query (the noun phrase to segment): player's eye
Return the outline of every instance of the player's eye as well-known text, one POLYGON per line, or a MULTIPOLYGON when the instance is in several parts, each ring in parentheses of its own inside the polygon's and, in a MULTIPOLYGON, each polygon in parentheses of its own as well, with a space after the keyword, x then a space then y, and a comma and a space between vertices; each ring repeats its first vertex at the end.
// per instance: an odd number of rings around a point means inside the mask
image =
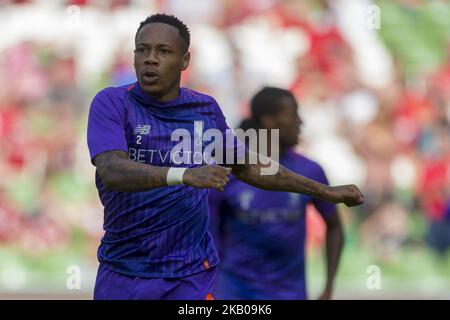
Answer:
POLYGON ((146 55, 150 54, 151 50, 150 48, 137 48, 136 51, 136 53, 141 54, 146 54, 146 55))
POLYGON ((170 50, 166 49, 160 49, 160 51, 164 54, 166 54, 170 53, 170 50))

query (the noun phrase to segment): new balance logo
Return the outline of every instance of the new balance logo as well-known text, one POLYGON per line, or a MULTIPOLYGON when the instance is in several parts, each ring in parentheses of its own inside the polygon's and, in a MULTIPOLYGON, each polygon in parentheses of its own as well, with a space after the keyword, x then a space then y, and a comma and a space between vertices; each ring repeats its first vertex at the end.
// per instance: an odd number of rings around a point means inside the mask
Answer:
POLYGON ((136 135, 145 135, 149 134, 149 133, 151 126, 149 125, 137 125, 133 133, 136 135))

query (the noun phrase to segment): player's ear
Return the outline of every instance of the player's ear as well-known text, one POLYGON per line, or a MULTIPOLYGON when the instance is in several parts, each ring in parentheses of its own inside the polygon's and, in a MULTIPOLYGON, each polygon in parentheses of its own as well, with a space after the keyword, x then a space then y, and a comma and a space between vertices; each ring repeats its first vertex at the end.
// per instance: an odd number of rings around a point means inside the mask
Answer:
POLYGON ((183 71, 187 69, 189 65, 190 59, 190 53, 189 51, 185 53, 183 57, 182 65, 182 69, 183 71))

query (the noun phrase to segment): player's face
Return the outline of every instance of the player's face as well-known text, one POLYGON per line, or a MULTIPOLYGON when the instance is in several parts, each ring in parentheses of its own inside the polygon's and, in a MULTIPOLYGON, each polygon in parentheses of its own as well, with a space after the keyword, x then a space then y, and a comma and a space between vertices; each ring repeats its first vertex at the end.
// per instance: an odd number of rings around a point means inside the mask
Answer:
POLYGON ((280 143, 282 147, 288 148, 294 146, 298 143, 300 132, 300 126, 302 125, 302 121, 298 113, 298 107, 296 101, 290 97, 286 96, 279 100, 279 111, 275 117, 275 127, 279 129, 280 139, 280 143))
POLYGON ((181 72, 187 68, 189 64, 189 52, 186 51, 185 44, 179 34, 178 29, 170 25, 162 23, 151 23, 144 26, 136 36, 135 47, 134 63, 136 74, 139 84, 144 91, 151 96, 161 101, 166 101, 174 99, 178 96, 181 76, 181 72))

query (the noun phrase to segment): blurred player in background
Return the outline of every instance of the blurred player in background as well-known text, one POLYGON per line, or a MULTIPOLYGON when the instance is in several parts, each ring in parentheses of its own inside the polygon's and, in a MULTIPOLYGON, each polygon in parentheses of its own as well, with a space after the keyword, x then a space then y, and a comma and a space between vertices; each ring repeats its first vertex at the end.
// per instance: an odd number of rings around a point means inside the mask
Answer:
POLYGON ((180 86, 181 73, 189 67, 189 55, 190 33, 185 24, 175 17, 156 13, 141 23, 135 37, 135 47, 134 65, 138 82, 120 87, 107 88, 97 93, 90 107, 87 136, 91 159, 96 168, 96 184, 104 209, 104 234, 98 252, 99 265, 93 299, 212 299, 217 265, 219 259, 208 230, 208 188, 214 188, 222 192, 231 171, 238 179, 256 187, 274 190, 309 194, 336 203, 343 202, 351 207, 363 203, 363 196, 355 185, 330 187, 294 173, 280 165, 276 174, 262 176, 261 171, 265 165, 259 162, 252 164, 246 162, 242 164, 228 163, 223 166, 192 162, 192 148, 186 161, 174 161, 171 153, 179 142, 172 139, 174 131, 180 129, 191 138, 209 129, 218 129, 224 139, 229 131, 222 112, 215 100, 211 97, 180 86))
MULTIPOLYGON (((210 193, 211 230, 217 245, 222 262, 219 269, 217 296, 224 299, 307 299, 305 271, 306 206, 311 203, 324 219, 327 228, 326 237, 327 276, 325 288, 320 299, 331 299, 334 278, 341 254, 344 238, 340 219, 335 205, 312 196, 285 192, 272 192, 259 189, 232 178, 222 194, 212 189, 210 193)), ((294 172, 324 184, 328 184, 327 177, 319 164, 294 151, 293 147, 297 145, 302 121, 298 114, 296 98, 289 91, 268 86, 255 95, 251 103, 251 119, 244 120, 241 129, 280 129, 280 164, 294 172)))

